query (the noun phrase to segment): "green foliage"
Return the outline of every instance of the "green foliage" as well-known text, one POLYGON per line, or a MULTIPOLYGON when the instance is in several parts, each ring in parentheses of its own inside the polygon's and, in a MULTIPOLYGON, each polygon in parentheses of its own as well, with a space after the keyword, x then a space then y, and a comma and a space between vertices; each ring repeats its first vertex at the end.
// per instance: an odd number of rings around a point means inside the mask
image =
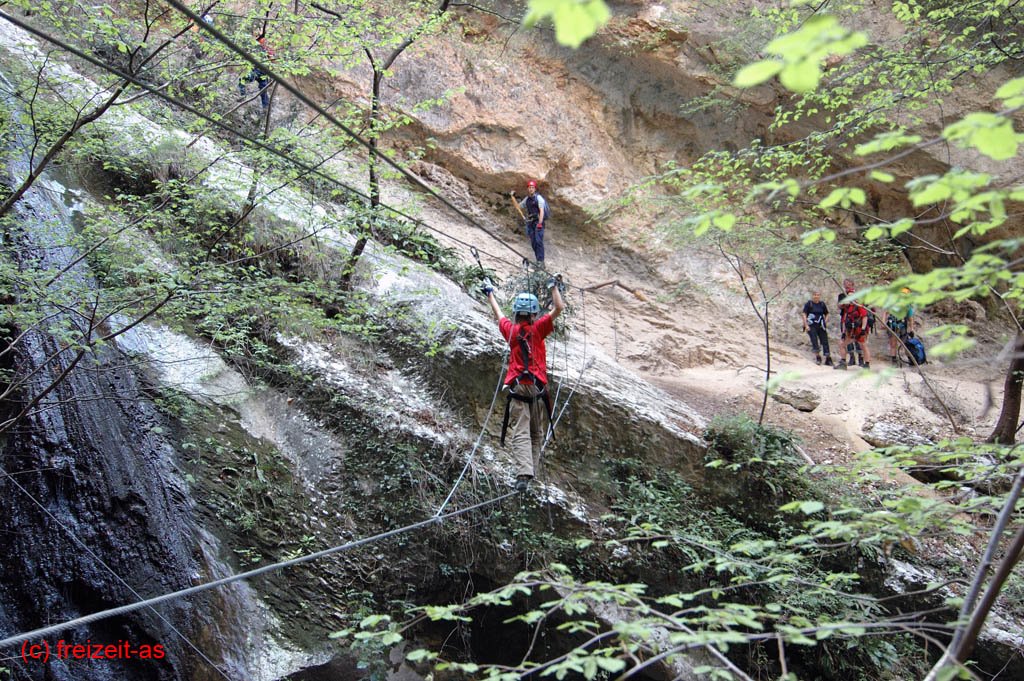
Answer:
POLYGON ((529 0, 529 11, 522 23, 530 28, 543 19, 550 18, 555 26, 556 39, 560 44, 576 48, 600 29, 610 19, 610 13, 604 0, 529 0))
POLYGON ((806 92, 816 90, 822 77, 822 63, 831 55, 847 55, 867 44, 868 38, 864 32, 855 32, 841 26, 835 16, 824 14, 816 14, 804 22, 797 30, 775 39, 766 46, 765 51, 779 58, 756 62, 741 69, 734 79, 736 87, 750 87, 761 83, 778 74, 783 86, 795 92, 806 92))

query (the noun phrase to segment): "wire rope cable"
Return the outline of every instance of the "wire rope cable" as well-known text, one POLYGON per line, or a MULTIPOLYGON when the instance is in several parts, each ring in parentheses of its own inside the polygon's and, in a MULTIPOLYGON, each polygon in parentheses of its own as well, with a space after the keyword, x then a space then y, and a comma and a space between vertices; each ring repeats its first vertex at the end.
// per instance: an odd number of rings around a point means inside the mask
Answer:
POLYGON ((435 517, 440 516, 443 511, 451 500, 460 485, 468 470, 481 443, 496 404, 497 397, 501 390, 507 364, 509 354, 507 351, 503 357, 502 365, 498 380, 490 405, 476 440, 467 458, 462 470, 457 478, 450 491, 435 513, 435 517))
POLYGON ((214 38, 244 59, 311 109, 316 112, 376 157, 388 165, 405 178, 431 195, 455 213, 503 245, 518 256, 523 257, 517 250, 463 211, 431 186, 399 164, 388 155, 376 148, 328 111, 316 103, 300 89, 277 74, 263 62, 241 47, 212 25, 206 22, 197 14, 178 0, 167 0, 168 4, 180 13, 186 16, 201 29, 211 34, 214 38))
MULTIPOLYGON (((56 37, 0 9, 0 17, 35 36, 164 100, 226 132, 270 153, 284 161, 306 172, 314 175, 366 201, 370 201, 370 197, 360 190, 277 148, 246 133, 216 117, 203 112, 179 98, 166 94, 163 90, 100 60, 56 37)), ((379 203, 380 208, 463 246, 475 248, 472 244, 386 203, 379 203)), ((483 250, 478 251, 493 259, 515 268, 524 263, 528 266, 529 260, 492 232, 464 213, 458 214, 499 243, 509 248, 520 260, 514 261, 483 250)), ((585 287, 567 284, 571 287, 583 291, 585 287)))
POLYGON ((411 524, 303 556, 259 567, 249 571, 165 594, 134 603, 101 611, 60 623, 11 636, 0 640, 0 649, 12 646, 71 628, 135 611, 140 609, 203 592, 229 584, 305 563, 417 530, 494 505, 518 493, 513 491, 443 515, 436 516, 411 524))
MULTIPOLYGON (((164 100, 226 132, 270 153, 284 161, 306 172, 314 175, 368 202, 371 198, 363 192, 320 170, 316 166, 308 164, 290 155, 274 146, 266 143, 211 115, 203 112, 180 99, 164 92, 159 88, 102 61, 60 39, 45 32, 18 18, 0 10, 0 17, 35 36, 60 48, 75 56, 128 82, 164 100)), ((378 203, 383 209, 414 224, 429 230, 463 246, 473 247, 473 245, 395 207, 385 203, 378 203)), ((497 261, 517 267, 519 263, 480 249, 480 252, 497 261)), ((496 240, 504 244, 501 239, 496 240)))
MULTIPOLYGON (((571 329, 567 323, 565 326, 565 337, 562 344, 563 350, 563 356, 566 376, 568 376, 569 358, 569 345, 571 337, 571 329)), ((563 386, 563 382, 559 381, 552 401, 553 409, 557 406, 559 397, 563 386)), ((544 445, 548 442, 549 437, 553 437, 553 424, 549 423, 548 429, 545 435, 544 445)))
MULTIPOLYGON (((546 436, 541 448, 542 455, 553 436, 555 428, 563 416, 572 398, 582 381, 585 372, 593 363, 593 359, 587 361, 587 341, 588 335, 586 317, 585 297, 586 292, 581 290, 581 314, 583 325, 583 347, 580 373, 569 392, 561 409, 555 416, 554 420, 550 423, 546 436)), ((553 412, 557 409, 553 407, 553 412)), ((561 389, 561 383, 558 388, 561 389)))
MULTIPOLYGON (((70 529, 9 473, 5 469, 0 469, 0 473, 10 481, 22 493, 27 497, 45 514, 54 522, 77 544, 100 565, 105 569, 135 597, 142 601, 143 597, 125 580, 70 529)), ((178 629, 161 613, 152 606, 147 608, 164 623, 208 664, 224 678, 230 681, 230 677, 215 663, 192 641, 178 629)))

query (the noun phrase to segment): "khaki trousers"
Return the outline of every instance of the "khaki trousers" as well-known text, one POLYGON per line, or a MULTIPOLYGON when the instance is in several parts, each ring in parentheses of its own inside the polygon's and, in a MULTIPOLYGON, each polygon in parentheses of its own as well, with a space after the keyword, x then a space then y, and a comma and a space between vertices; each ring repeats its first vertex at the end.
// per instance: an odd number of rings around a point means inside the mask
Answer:
MULTIPOLYGON (((545 413, 543 400, 539 399, 529 402, 512 399, 510 407, 510 420, 512 456, 517 475, 534 476, 538 467, 545 430, 543 415, 545 413)), ((512 389, 514 393, 524 397, 536 397, 540 391, 536 384, 521 384, 512 389)))

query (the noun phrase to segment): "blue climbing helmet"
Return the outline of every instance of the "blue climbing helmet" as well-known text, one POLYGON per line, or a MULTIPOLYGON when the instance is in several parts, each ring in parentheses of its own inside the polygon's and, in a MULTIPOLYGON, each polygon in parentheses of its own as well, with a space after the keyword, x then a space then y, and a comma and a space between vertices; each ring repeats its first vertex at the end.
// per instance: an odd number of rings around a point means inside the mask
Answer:
POLYGON ((528 293, 523 292, 517 295, 513 303, 513 314, 537 314, 540 310, 539 302, 536 296, 528 293))

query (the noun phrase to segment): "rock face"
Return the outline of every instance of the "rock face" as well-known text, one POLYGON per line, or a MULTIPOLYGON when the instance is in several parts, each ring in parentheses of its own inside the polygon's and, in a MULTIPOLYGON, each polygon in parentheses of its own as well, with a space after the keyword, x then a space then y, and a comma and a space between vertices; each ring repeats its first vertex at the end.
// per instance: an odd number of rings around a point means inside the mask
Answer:
POLYGON ((806 388, 796 388, 784 386, 771 394, 771 397, 778 402, 789 405, 798 410, 804 412, 813 412, 819 405, 821 400, 820 396, 813 390, 806 388))
MULTIPOLYGON (((43 394, 43 398, 0 443, 4 474, 0 481, 0 514, 7 528, 0 536, 0 630, 9 635, 140 599, 139 592, 149 595, 185 587, 198 568, 192 557, 194 540, 186 489, 174 469, 173 450, 156 428, 159 418, 149 401, 136 399, 141 390, 136 377, 109 347, 89 354, 90 370, 72 371, 53 391, 47 390, 54 376, 73 367, 74 355, 55 336, 71 316, 50 308, 47 322, 26 331, 16 351, 21 400, 43 394)), ((156 614, 136 613, 56 635, 79 643, 90 637, 107 642, 130 639, 131 645, 164 645, 167 655, 161 660, 114 660, 97 671, 94 679, 132 678, 143 665, 152 679, 174 681, 192 678, 194 660, 174 628, 191 632, 200 620, 179 602, 156 614)), ((68 267, 67 278, 84 295, 97 289, 88 267, 71 265, 74 251, 61 245, 69 242, 70 214, 61 202, 64 187, 43 177, 43 186, 31 190, 18 205, 18 256, 23 266, 68 267)), ((83 678, 80 661, 55 659, 48 664, 26 665, 23 678, 71 681, 83 678)), ((12 173, 25 171, 15 163, 12 173)))
MULTIPOLYGON (((736 149, 765 134, 775 97, 769 87, 742 94, 751 111, 723 122, 720 109, 695 103, 724 82, 714 74, 716 55, 709 47, 722 28, 698 20, 690 33, 679 28, 681 20, 696 15, 689 3, 635 3, 618 7, 609 29, 574 51, 557 46, 546 31, 519 31, 516 24, 470 9, 452 12, 461 20, 446 27, 447 32, 463 31, 460 40, 447 33, 417 43, 415 54, 403 54, 393 65, 393 74, 383 82, 383 105, 405 111, 415 120, 412 128, 400 129, 392 143, 419 143, 428 138, 432 141, 425 157, 469 183, 481 201, 498 204, 511 187, 524 189, 528 176, 541 181, 541 191, 552 199, 560 224, 581 224, 589 209, 619 194, 637 178, 652 173, 668 161, 684 164, 713 149, 736 149), (413 104, 434 99, 451 90, 448 100, 438 106, 412 111, 413 104)), ((343 77, 313 83, 328 101, 340 95, 366 101, 370 71, 356 66, 343 77)), ((496 2, 497 13, 516 17, 522 7, 517 3, 496 2)))

